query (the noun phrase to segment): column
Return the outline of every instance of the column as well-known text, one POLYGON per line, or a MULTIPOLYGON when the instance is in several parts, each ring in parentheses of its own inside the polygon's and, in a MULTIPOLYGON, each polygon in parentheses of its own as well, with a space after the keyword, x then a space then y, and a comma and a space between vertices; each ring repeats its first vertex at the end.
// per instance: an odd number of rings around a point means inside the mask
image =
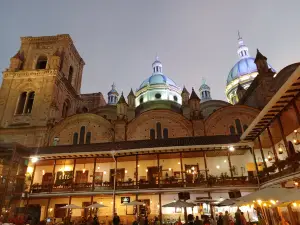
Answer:
POLYGON ((208 181, 208 173, 207 162, 207 158, 205 150, 204 153, 204 157, 205 171, 206 181, 208 181))
POLYGON ((36 164, 35 162, 32 175, 31 180, 29 191, 30 194, 32 190, 32 187, 34 179, 36 168, 36 164))
POLYGON ((258 185, 260 185, 259 178, 259 171, 256 159, 255 152, 254 148, 250 148, 250 151, 253 157, 254 161, 257 174, 257 177, 258 185))
MULTIPOLYGON (((67 210, 68 214, 68 218, 69 216, 71 221, 71 215, 72 217, 71 213, 71 209, 69 209, 67 210)), ((68 204, 70 205, 72 200, 72 196, 70 196, 69 199, 69 203, 68 204)))
MULTIPOLYGON (((91 206, 93 203, 94 196, 91 196, 91 206)), ((92 216, 92 213, 93 209, 89 209, 90 216, 92 216)), ((97 208, 96 210, 98 210, 97 208)))
POLYGON ((136 180, 136 188, 139 189, 138 173, 138 163, 139 163, 138 159, 138 155, 136 155, 136 168, 135 172, 136 180))
POLYGON ((158 174, 158 187, 160 187, 160 176, 161 172, 160 167, 160 158, 158 153, 157 155, 157 160, 158 174))
POLYGON ((76 170, 75 172, 76 163, 76 159, 74 159, 74 162, 73 165, 74 163, 73 168, 73 172, 72 185, 72 189, 74 189, 74 185, 73 185, 75 181, 75 174, 76 170))
POLYGON ((183 170, 183 166, 182 153, 180 153, 180 160, 181 174, 182 184, 185 185, 184 177, 183 170))
POLYGON ((56 159, 54 161, 52 174, 52 178, 51 187, 49 187, 49 191, 52 191, 53 185, 54 187, 55 180, 55 176, 56 162, 57 162, 56 159))
POLYGON ((52 198, 48 198, 48 200, 47 205, 45 210, 46 210, 45 216, 46 220, 48 217, 49 207, 51 199, 52 198))
POLYGON ((162 223, 162 204, 161 197, 161 193, 159 193, 159 219, 161 225, 162 223))
POLYGON ((290 156, 289 148, 288 147, 288 143, 284 134, 283 126, 280 118, 281 115, 280 114, 277 118, 277 119, 279 126, 282 139, 284 143, 285 148, 288 156, 290 156))
POLYGON ((272 147, 273 152, 275 159, 276 162, 278 162, 278 156, 274 143, 272 135, 270 130, 268 126, 267 129, 268 134, 272 147))
POLYGON ((114 187, 113 192, 113 215, 115 214, 116 210, 116 203, 115 205, 116 198, 115 193, 116 189, 117 175, 117 158, 114 158, 115 162, 114 178, 114 184, 112 185, 114 185, 113 189, 114 187))
POLYGON ((231 178, 233 181, 233 174, 231 160, 230 156, 230 152, 228 150, 228 155, 227 153, 229 166, 231 178))
POLYGON ((96 167, 97 157, 95 157, 94 160, 93 176, 92 183, 92 191, 96 190, 95 189, 95 177, 96 167))
POLYGON ((267 168, 266 160, 265 159, 267 158, 265 158, 262 146, 260 138, 260 136, 258 136, 258 141, 261 154, 262 160, 263 160, 264 168, 267 168))

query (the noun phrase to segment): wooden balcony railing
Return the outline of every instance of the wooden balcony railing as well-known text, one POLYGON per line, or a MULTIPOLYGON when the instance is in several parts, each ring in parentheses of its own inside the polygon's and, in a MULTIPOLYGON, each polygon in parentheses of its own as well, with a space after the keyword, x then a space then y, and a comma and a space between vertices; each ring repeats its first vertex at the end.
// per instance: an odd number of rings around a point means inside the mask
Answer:
MULTIPOLYGON (((242 186, 253 185, 257 184, 257 179, 255 178, 242 177, 226 178, 216 178, 214 179, 210 178, 208 181, 204 179, 202 180, 184 180, 180 179, 172 180, 164 179, 159 182, 151 182, 144 180, 140 180, 139 182, 133 181, 120 181, 116 182, 116 190, 120 190, 145 189, 168 188, 173 188, 196 187, 208 187, 227 186, 231 186, 233 185, 238 186, 242 186)), ((90 181, 86 183, 71 183, 56 185, 58 184, 33 184, 31 190, 32 193, 51 192, 57 192, 80 191, 94 191, 109 190, 113 190, 114 186, 112 182, 97 182, 93 185, 90 181)))

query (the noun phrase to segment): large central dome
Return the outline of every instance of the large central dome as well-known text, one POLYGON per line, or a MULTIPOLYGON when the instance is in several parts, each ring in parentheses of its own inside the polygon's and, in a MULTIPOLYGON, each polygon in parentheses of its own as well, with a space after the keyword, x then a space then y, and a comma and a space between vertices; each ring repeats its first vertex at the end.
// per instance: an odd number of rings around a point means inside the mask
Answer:
POLYGON ((136 94, 137 95, 136 100, 136 105, 138 106, 145 103, 149 104, 149 102, 158 103, 158 101, 160 105, 165 104, 162 102, 173 102, 181 105, 182 101, 181 94, 181 89, 174 81, 163 74, 162 69, 162 65, 157 56, 157 58, 152 65, 153 70, 151 76, 143 81, 139 87, 136 94))

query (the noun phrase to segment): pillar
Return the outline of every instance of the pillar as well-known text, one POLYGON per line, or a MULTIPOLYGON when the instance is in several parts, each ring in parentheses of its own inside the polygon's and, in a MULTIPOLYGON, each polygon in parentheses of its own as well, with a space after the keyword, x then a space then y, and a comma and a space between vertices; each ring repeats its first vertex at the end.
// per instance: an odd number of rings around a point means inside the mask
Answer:
POLYGON ((115 162, 114 178, 114 184, 112 185, 114 185, 113 189, 114 187, 113 192, 113 215, 115 214, 116 210, 116 206, 115 201, 116 203, 116 197, 115 193, 116 189, 117 175, 117 158, 114 158, 115 162))
POLYGON ((160 176, 161 172, 160 167, 160 158, 158 153, 157 155, 157 160, 158 174, 158 187, 160 187, 160 176))
MULTIPOLYGON (((93 203, 94 196, 91 196, 91 206, 93 203)), ((90 216, 92 216, 92 213, 93 209, 89 209, 90 216)), ((96 210, 98 210, 97 208, 96 210)))
POLYGON ((55 182, 55 177, 56 173, 55 175, 56 163, 57 163, 56 158, 54 161, 52 173, 52 178, 51 187, 49 187, 49 191, 52 191, 53 186, 55 182))
POLYGON ((162 204, 161 197, 161 193, 159 193, 159 218, 160 224, 164 224, 162 222, 162 204))
POLYGON ((181 174, 182 184, 185 186, 184 174, 182 173, 184 172, 183 169, 183 164, 182 155, 182 151, 180 154, 180 164, 181 174))
POLYGON ((275 159, 276 162, 278 162, 278 156, 274 143, 272 135, 270 130, 268 126, 267 129, 268 134, 272 147, 273 152, 275 159))
POLYGON ((267 168, 266 160, 265 159, 267 158, 265 158, 262 146, 260 138, 260 136, 258 136, 258 141, 261 154, 261 155, 263 162, 265 168, 267 168))
MULTIPOLYGON (((71 218, 72 214, 71 216, 71 209, 68 209, 67 212, 68 212, 68 216, 66 216, 71 218)), ((72 196, 69 197, 69 201, 68 205, 70 205, 72 200, 72 196)))
POLYGON ((93 175, 92 184, 92 191, 96 190, 95 189, 95 179, 96 165, 97 159, 95 156, 94 161, 93 175))
POLYGON ((76 163, 76 159, 74 159, 73 172, 72 185, 72 190, 74 188, 73 185, 75 181, 75 173, 76 163))
POLYGON ((289 147, 288 149, 288 144, 285 134, 284 136, 284 131, 282 123, 280 117, 281 116, 280 114, 277 118, 278 124, 279 124, 280 132, 282 139, 284 143, 285 148, 288 156, 290 156, 289 147))
POLYGON ((204 152, 204 157, 205 171, 206 181, 208 181, 208 172, 207 163, 207 159, 206 152, 204 152))
POLYGON ((256 159, 255 152, 254 148, 251 149, 250 147, 251 154, 252 154, 255 166, 257 174, 258 187, 260 184, 259 175, 259 171, 256 159))
POLYGON ((48 198, 48 200, 47 205, 45 211, 46 209, 45 215, 46 220, 48 217, 49 207, 51 199, 52 198, 48 198))
POLYGON ((35 162, 32 175, 31 180, 29 191, 30 194, 32 190, 32 187, 34 179, 36 168, 36 164, 35 162))
POLYGON ((136 155, 136 169, 135 173, 136 179, 136 188, 139 189, 139 185, 138 174, 138 162, 139 164, 138 159, 138 155, 136 155))
POLYGON ((231 160, 230 156, 230 152, 228 150, 228 155, 227 153, 229 166, 231 178, 233 181, 233 174, 231 160))

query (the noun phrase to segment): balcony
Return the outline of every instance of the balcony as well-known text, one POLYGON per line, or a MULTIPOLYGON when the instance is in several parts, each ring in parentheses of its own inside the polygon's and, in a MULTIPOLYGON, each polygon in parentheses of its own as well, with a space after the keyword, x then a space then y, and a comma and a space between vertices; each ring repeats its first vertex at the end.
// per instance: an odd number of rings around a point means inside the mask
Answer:
MULTIPOLYGON (((135 190, 160 189, 167 189, 186 188, 200 187, 204 188, 221 187, 250 187, 255 187, 257 184, 257 180, 255 177, 251 178, 245 177, 246 176, 229 178, 231 177, 224 178, 226 177, 209 176, 208 180, 204 179, 203 180, 199 180, 174 179, 165 179, 158 182, 154 182, 142 180, 138 182, 130 180, 128 181, 120 181, 116 182, 116 190, 135 190)), ((114 189, 114 183, 105 181, 106 182, 95 182, 94 184, 90 182, 82 183, 75 183, 55 184, 52 183, 48 184, 33 184, 31 188, 31 194, 40 193, 75 192, 88 192, 111 191, 114 189)))

